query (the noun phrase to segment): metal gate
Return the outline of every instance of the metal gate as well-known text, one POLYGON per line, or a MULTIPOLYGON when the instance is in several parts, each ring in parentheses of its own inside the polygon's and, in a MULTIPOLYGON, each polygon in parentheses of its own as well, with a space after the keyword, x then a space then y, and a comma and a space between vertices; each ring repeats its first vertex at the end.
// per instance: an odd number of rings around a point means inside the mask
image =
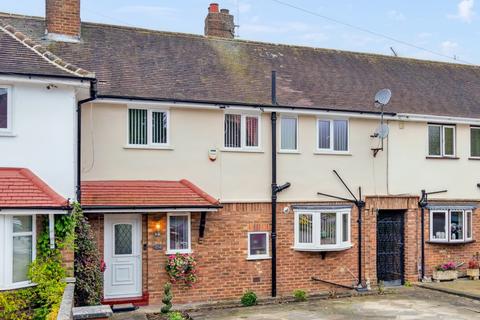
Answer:
POLYGON ((377 280, 383 280, 386 285, 404 285, 404 211, 384 211, 380 210, 377 217, 377 280))

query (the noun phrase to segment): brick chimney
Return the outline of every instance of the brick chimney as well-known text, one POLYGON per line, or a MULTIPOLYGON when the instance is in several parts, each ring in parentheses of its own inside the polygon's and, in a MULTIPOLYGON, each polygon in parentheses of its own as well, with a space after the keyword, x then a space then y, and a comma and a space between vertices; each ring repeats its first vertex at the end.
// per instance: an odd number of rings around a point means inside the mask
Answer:
POLYGON ((221 9, 219 12, 219 5, 216 3, 211 3, 208 9, 208 14, 205 20, 205 26, 204 30, 205 36, 209 36, 233 39, 235 31, 234 18, 227 9, 221 9))
POLYGON ((46 0, 46 37, 51 40, 69 42, 78 42, 80 39, 80 32, 81 28, 80 21, 80 0, 46 0))

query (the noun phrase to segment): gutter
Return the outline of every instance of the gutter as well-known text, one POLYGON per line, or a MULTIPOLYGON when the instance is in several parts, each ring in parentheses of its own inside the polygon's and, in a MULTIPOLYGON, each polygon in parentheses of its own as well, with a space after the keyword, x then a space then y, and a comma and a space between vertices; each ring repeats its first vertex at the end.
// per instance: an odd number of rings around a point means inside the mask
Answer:
POLYGON ((82 105, 97 99, 97 80, 93 78, 90 82, 90 97, 77 102, 77 160, 76 158, 77 166, 77 173, 76 171, 77 176, 76 197, 78 202, 82 201, 81 200, 81 124, 82 126, 81 117, 82 117, 81 110, 82 105))
POLYGON ((82 206, 82 209, 87 210, 144 210, 173 209, 173 210, 180 209, 220 209, 224 207, 220 205, 201 205, 197 206, 193 205, 153 205, 139 205, 135 206, 123 205, 118 206, 100 205, 82 206))

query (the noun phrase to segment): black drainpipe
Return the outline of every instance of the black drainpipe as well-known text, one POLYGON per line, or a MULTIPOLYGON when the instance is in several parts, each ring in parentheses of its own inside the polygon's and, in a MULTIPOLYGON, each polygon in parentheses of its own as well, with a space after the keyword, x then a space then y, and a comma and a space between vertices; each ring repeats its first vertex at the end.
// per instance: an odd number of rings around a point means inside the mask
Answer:
POLYGON ((425 213, 425 207, 427 206, 428 202, 427 198, 427 194, 425 190, 421 190, 421 198, 419 202, 419 205, 421 209, 421 280, 422 282, 425 277, 425 229, 424 231, 425 219, 424 215, 425 213))
POLYGON ((77 102, 77 168, 76 168, 77 179, 76 194, 78 203, 81 201, 81 127, 82 123, 81 118, 82 117, 81 108, 82 104, 84 104, 94 100, 97 98, 97 81, 98 80, 94 79, 90 81, 90 97, 77 102))
MULTIPOLYGON (((272 222, 271 231, 271 245, 272 249, 271 282, 272 285, 271 292, 272 297, 276 297, 277 286, 276 259, 277 261, 276 248, 276 216, 277 198, 277 194, 290 186, 288 182, 281 186, 277 186, 277 173, 276 146, 276 124, 277 116, 276 112, 271 112, 271 127, 272 133, 271 146, 272 162, 271 166, 272 170, 271 197, 271 218, 272 222)), ((271 91, 272 105, 275 106, 277 105, 276 96, 276 71, 272 71, 272 80, 271 91)))

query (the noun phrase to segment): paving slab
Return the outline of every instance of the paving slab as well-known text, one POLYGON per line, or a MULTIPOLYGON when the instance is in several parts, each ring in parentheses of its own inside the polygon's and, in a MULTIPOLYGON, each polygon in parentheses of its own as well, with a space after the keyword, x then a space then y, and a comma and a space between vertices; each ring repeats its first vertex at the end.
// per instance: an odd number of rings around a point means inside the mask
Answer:
POLYGON ((480 300, 480 280, 475 280, 459 279, 455 281, 448 281, 436 283, 435 282, 429 283, 424 283, 418 285, 422 287, 447 293, 458 295, 474 299, 480 300))

